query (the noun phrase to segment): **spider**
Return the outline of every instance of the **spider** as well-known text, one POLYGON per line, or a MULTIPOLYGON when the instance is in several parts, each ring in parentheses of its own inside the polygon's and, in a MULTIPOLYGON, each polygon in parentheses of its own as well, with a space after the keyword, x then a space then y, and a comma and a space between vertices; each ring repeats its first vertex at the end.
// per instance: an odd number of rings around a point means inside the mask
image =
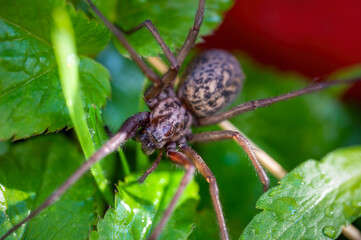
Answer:
POLYGON ((122 144, 131 138, 141 143, 143 152, 149 155, 159 150, 158 157, 152 165, 138 181, 142 182, 156 169, 162 157, 163 151, 170 160, 184 167, 186 171, 174 196, 157 226, 148 239, 157 239, 165 226, 175 208, 177 202, 197 169, 207 180, 219 227, 221 238, 225 240, 229 238, 221 203, 219 199, 219 191, 215 176, 199 154, 189 146, 189 143, 199 143, 230 139, 235 139, 248 155, 263 185, 264 192, 269 188, 269 180, 266 173, 253 150, 250 142, 244 135, 236 131, 216 131, 193 134, 190 128, 215 124, 256 108, 265 107, 278 102, 323 89, 332 85, 343 83, 349 83, 355 81, 337 81, 313 84, 305 88, 274 97, 244 103, 221 113, 233 101, 240 91, 245 76, 236 58, 229 53, 221 50, 211 50, 203 52, 192 61, 185 72, 178 90, 174 90, 175 79, 186 57, 195 44, 202 23, 205 6, 205 0, 200 0, 193 25, 183 45, 175 56, 163 40, 151 21, 147 20, 127 33, 131 33, 143 27, 147 28, 158 42, 171 66, 163 76, 159 77, 139 56, 126 39, 123 32, 110 23, 93 4, 90 0, 87 0, 90 6, 117 38, 149 80, 153 83, 144 94, 144 99, 151 112, 143 112, 135 114, 125 121, 118 132, 93 155, 65 182, 49 196, 47 200, 24 219, 5 234, 1 239, 4 239, 26 222, 53 203, 93 165, 115 150, 122 144))

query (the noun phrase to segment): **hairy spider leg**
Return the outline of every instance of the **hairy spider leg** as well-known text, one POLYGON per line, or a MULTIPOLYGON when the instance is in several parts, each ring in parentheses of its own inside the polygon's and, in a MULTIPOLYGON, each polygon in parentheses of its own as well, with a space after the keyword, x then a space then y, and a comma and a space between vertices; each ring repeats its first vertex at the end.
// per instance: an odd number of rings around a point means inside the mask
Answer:
POLYGON ((170 203, 163 215, 161 219, 149 238, 149 240, 153 240, 157 239, 162 231, 173 212, 177 203, 179 200, 186 187, 192 179, 195 171, 195 168, 191 160, 187 156, 180 152, 177 152, 175 143, 169 143, 166 148, 168 158, 174 162, 178 164, 183 166, 186 170, 186 171, 177 190, 170 203))
POLYGON ((214 131, 201 133, 192 135, 190 142, 200 143, 216 141, 224 140, 228 139, 232 139, 236 140, 241 147, 245 150, 247 154, 250 158, 252 163, 256 170, 261 181, 263 185, 263 190, 267 192, 269 185, 269 179, 264 169, 257 158, 256 155, 253 150, 250 142, 245 136, 240 133, 236 131, 231 131, 228 130, 224 131, 214 131))
POLYGON ((295 97, 307 94, 312 92, 321 90, 329 87, 334 85, 343 84, 349 84, 361 81, 361 77, 356 79, 340 81, 334 81, 312 84, 304 88, 290 92, 288 93, 273 97, 247 102, 234 107, 224 112, 215 115, 197 119, 198 126, 212 125, 220 122, 234 117, 240 114, 245 112, 254 110, 261 107, 265 107, 281 101, 287 100, 295 97))
MULTIPOLYGON (((193 25, 189 32, 189 33, 182 47, 179 51, 176 58, 178 63, 179 67, 181 67, 185 58, 188 54, 189 52, 195 44, 203 19, 205 6, 205 0, 199 0, 198 8, 195 16, 195 20, 193 25)), ((178 69, 176 73, 171 67, 163 76, 162 79, 163 84, 162 88, 156 88, 155 86, 151 86, 151 87, 145 94, 145 99, 150 99, 158 95, 160 91, 164 90, 167 86, 174 85, 174 81, 178 72, 178 69)))
POLYGON ((146 170, 146 172, 137 180, 141 183, 143 183, 148 176, 153 172, 155 171, 155 170, 158 166, 162 158, 163 153, 163 149, 161 149, 160 148, 159 153, 156 159, 151 166, 151 167, 146 170))
POLYGON ((132 29, 125 31, 126 30, 121 30, 126 34, 131 34, 140 29, 144 27, 149 30, 156 40, 161 47, 168 61, 173 69, 179 69, 179 66, 177 60, 174 56, 174 55, 166 44, 154 25, 151 20, 147 20, 145 21, 132 29))
POLYGON ((117 150, 119 146, 133 136, 138 128, 143 126, 149 122, 149 112, 144 112, 133 115, 125 121, 116 135, 115 135, 109 140, 96 152, 74 172, 71 176, 46 199, 38 208, 33 211, 23 220, 11 228, 0 240, 3 240, 7 237, 22 225, 39 214, 43 210, 52 204, 60 198, 64 193, 68 189, 82 176, 89 170, 91 166, 105 157, 111 153, 117 150))
POLYGON ((106 19, 105 17, 96 7, 91 1, 92 0, 87 0, 87 1, 95 13, 101 18, 104 23, 111 31, 117 38, 119 41, 129 53, 132 58, 137 64, 140 68, 143 73, 152 81, 154 85, 158 87, 162 85, 162 83, 160 77, 150 68, 148 66, 137 53, 127 40, 122 32, 106 19))
POLYGON ((209 184, 210 192, 210 193, 216 214, 217 219, 219 226, 222 240, 229 240, 229 237, 222 208, 222 206, 219 197, 219 192, 217 182, 214 175, 207 165, 198 153, 188 146, 184 144, 184 145, 180 146, 180 151, 184 153, 185 155, 191 159, 193 163, 205 178, 209 184))
POLYGON ((174 56, 174 55, 166 44, 163 39, 160 35, 156 28, 153 24, 151 20, 147 20, 135 27, 127 31, 122 30, 125 34, 130 34, 142 28, 143 27, 147 28, 154 37, 158 43, 161 47, 167 59, 171 66, 167 71, 162 77, 161 82, 162 80, 162 85, 161 87, 151 86, 147 91, 144 96, 145 100, 148 101, 153 98, 155 97, 169 85, 174 85, 174 82, 178 73, 180 66, 177 60, 174 56))
POLYGON ((179 51, 177 55, 177 60, 180 65, 181 65, 191 49, 193 48, 200 30, 204 15, 205 4, 205 0, 200 0, 198 6, 193 27, 191 28, 187 37, 182 47, 179 51))

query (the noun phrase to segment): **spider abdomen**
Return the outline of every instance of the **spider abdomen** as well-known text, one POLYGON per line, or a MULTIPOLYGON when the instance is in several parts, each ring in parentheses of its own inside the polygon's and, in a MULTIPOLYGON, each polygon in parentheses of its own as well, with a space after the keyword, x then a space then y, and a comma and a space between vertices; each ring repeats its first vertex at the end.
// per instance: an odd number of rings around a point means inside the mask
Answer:
POLYGON ((236 58, 228 52, 221 50, 208 50, 199 55, 190 63, 182 80, 182 83, 178 91, 178 96, 186 105, 189 110, 197 117, 202 117, 209 116, 229 106, 239 93, 241 89, 245 77, 236 58))

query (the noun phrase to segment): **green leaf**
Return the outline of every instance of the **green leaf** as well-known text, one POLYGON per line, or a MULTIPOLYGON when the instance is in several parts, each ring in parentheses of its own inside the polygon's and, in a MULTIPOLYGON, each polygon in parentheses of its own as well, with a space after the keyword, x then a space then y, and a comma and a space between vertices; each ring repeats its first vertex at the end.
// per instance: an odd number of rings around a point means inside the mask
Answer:
MULTIPOLYGON (((44 137, 39 137, 15 144, 6 154, 0 157, 0 236, 4 235, 10 228, 28 215, 33 210, 38 206, 62 183, 72 174, 83 161, 83 156, 72 142, 60 135, 49 135, 44 137)), ((86 239, 89 233, 89 228, 95 220, 95 208, 94 195, 96 191, 96 187, 90 175, 87 174, 72 187, 53 205, 46 209, 35 218, 17 230, 9 239, 86 239)))
POLYGON ((93 4, 94 4, 99 7, 99 9, 102 13, 109 21, 113 22, 116 16, 116 9, 118 2, 118 0, 92 0, 93 4))
MULTIPOLYGON (((0 117, 0 139, 7 139, 12 137, 16 139, 27 137, 47 131, 51 132, 59 130, 67 126, 71 125, 60 87, 53 50, 50 41, 50 30, 52 25, 51 14, 54 7, 65 6, 65 2, 60 0, 36 1, 29 1, 21 0, 13 3, 5 0, 0 0, 0 49, 0 109, 2 113, 0 117)), ((101 106, 105 104, 106 98, 110 91, 107 71, 93 60, 82 57, 80 64, 80 76, 84 105, 89 108, 91 103, 101 106)), ((109 34, 105 27, 94 20, 87 19, 84 13, 77 12, 69 5, 68 7, 75 29, 75 33, 80 54, 95 53, 105 46, 109 38, 109 34)))
POLYGON ((101 51, 108 43, 110 39, 111 34, 107 27, 102 24, 100 24, 97 20, 88 18, 83 11, 76 11, 72 5, 68 4, 67 9, 71 18, 73 24, 75 35, 76 44, 77 50, 79 54, 95 54, 101 51))
MULTIPOLYGON (((122 29, 127 31, 137 26, 146 20, 150 19, 156 27, 161 36, 173 52, 182 46, 194 22, 195 15, 198 5, 198 1, 190 0, 179 1, 175 0, 171 1, 163 0, 149 1, 134 0, 130 1, 118 1, 116 9, 116 18, 115 23, 122 29)), ((221 22, 223 13, 230 8, 232 1, 228 0, 210 0, 206 2, 204 21, 201 28, 200 35, 206 35, 211 33, 221 22)), ((161 49, 151 33, 144 28, 126 37, 141 56, 155 56, 163 53, 161 49)), ((100 9, 103 4, 102 2, 108 2, 99 0, 95 2, 100 9)), ((124 54, 128 54, 123 51, 124 54)))
POLYGON ((288 174, 281 180, 280 185, 270 190, 260 198, 257 204, 258 208, 265 209, 262 213, 258 214, 246 228, 240 239, 335 239, 341 232, 342 225, 348 225, 361 215, 361 146, 340 149, 330 153, 319 162, 312 160, 305 162, 288 174))
MULTIPOLYGON (((150 232, 150 229, 155 227, 160 218, 171 200, 177 189, 184 172, 156 172, 150 175, 143 184, 138 183, 137 178, 140 175, 131 175, 127 176, 124 183, 121 182, 118 186, 119 191, 116 195, 115 200, 115 209, 109 209, 103 219, 99 220, 97 227, 97 233, 91 233, 91 239, 146 239, 150 232)), ((198 193, 198 186, 193 180, 187 187, 166 227, 162 233, 160 239, 186 239, 193 229, 193 224, 196 206, 199 198, 198 193)))

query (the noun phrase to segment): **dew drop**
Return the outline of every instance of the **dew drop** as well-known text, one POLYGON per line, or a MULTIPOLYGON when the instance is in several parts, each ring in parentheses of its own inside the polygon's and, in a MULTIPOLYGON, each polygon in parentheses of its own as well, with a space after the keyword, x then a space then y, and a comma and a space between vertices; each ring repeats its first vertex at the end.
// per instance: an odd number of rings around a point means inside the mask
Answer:
POLYGON ((68 68, 75 67, 78 62, 77 57, 73 52, 72 54, 68 55, 66 59, 66 64, 68 68))
POLYGON ((94 129, 90 128, 89 127, 89 131, 91 138, 95 138, 94 137, 96 133, 94 129))
POLYGON ((327 217, 333 217, 334 213, 334 209, 332 207, 328 207, 327 209, 326 207, 325 214, 327 217))
POLYGON ((336 229, 332 226, 327 226, 323 228, 323 233, 327 236, 331 238, 335 238, 337 235, 336 229))

